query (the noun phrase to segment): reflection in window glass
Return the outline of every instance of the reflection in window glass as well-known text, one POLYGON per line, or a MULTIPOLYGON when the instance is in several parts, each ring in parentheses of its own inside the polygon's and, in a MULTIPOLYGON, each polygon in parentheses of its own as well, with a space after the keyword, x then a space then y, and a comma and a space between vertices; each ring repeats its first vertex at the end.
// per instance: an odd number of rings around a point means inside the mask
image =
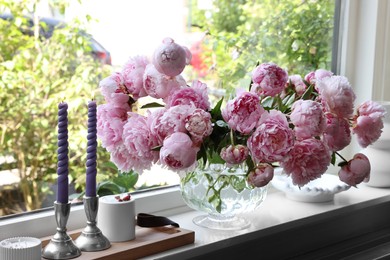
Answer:
MULTIPOLYGON (((257 63, 273 62, 287 69, 289 73, 303 75, 314 69, 321 68, 330 69, 332 53, 332 41, 335 1, 313 0, 293 0, 283 1, 261 0, 250 1, 246 0, 233 1, 227 0, 169 0, 165 1, 151 0, 136 1, 118 0, 109 4, 104 0, 85 0, 80 4, 69 5, 64 15, 57 17, 70 22, 72 18, 88 14, 98 20, 89 22, 86 28, 107 52, 104 56, 110 55, 112 66, 105 70, 94 70, 101 75, 87 74, 92 78, 89 83, 95 87, 100 76, 119 70, 129 57, 137 55, 151 55, 155 47, 166 37, 172 37, 176 42, 188 47, 193 55, 191 63, 182 74, 187 81, 198 78, 209 85, 211 101, 218 101, 221 96, 230 95, 236 87, 248 87, 250 73, 257 63)), ((52 206, 56 190, 56 131, 55 124, 57 111, 56 102, 66 97, 71 100, 73 96, 48 91, 45 96, 34 96, 34 109, 39 110, 43 103, 51 102, 51 107, 44 112, 53 120, 49 122, 34 116, 34 123, 41 123, 33 129, 45 128, 47 133, 51 133, 50 139, 44 139, 34 132, 23 139, 23 143, 51 142, 44 146, 50 156, 41 151, 42 146, 30 146, 23 155, 20 144, 11 138, 7 129, 15 125, 13 113, 19 113, 14 109, 4 109, 3 102, 7 97, 4 88, 0 89, 0 100, 2 101, 0 126, 0 144, 9 143, 0 149, 0 216, 9 215, 52 206), (30 169, 37 169, 32 179, 30 169)), ((99 195, 129 191, 138 191, 157 186, 178 184, 179 180, 177 174, 157 166, 137 177, 137 173, 119 174, 109 162, 109 154, 100 145, 98 169, 99 195)), ((70 131, 69 140, 71 153, 70 192, 73 198, 80 196, 85 188, 85 166, 86 125, 70 131), (74 137, 76 130, 78 137, 74 137)), ((89 89, 72 95, 80 95, 74 103, 82 102, 88 99, 91 92, 96 92, 95 97, 102 104, 102 98, 96 90, 89 89)), ((73 125, 82 125, 85 121, 86 110, 75 115, 77 110, 68 111, 79 118, 70 119, 73 125)), ((13 39, 22 49, 28 42, 23 34, 13 33, 13 39)), ((16 91, 17 87, 9 84, 5 86, 24 98, 29 107, 33 107, 26 92, 16 91)), ((53 12, 48 8, 41 8, 41 16, 51 16, 59 12, 53 12)), ((20 131, 31 126, 29 120, 21 120, 20 131)), ((73 85, 85 84, 86 76, 81 75, 73 85)), ((63 80, 68 83, 74 75, 64 73, 63 80)), ((3 24, 0 28, 5 36, 10 33, 3 24)), ((11 60, 15 57, 10 55, 1 58, 11 60)), ((55 66, 53 61, 44 66, 55 66)), ((0 45, 3 54, 5 46, 0 45)), ((140 100, 138 106, 146 102, 140 100)))

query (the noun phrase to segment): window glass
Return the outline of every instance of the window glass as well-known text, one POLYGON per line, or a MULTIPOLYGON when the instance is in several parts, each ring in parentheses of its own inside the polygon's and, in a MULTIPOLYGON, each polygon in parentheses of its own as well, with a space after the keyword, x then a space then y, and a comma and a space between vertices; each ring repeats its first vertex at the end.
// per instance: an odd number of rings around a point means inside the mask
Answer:
MULTIPOLYGON (((61 5, 55 9, 42 5, 38 11, 40 16, 57 18, 65 21, 71 26, 54 30, 52 37, 36 42, 33 37, 23 34, 19 28, 31 26, 31 20, 16 19, 12 22, 0 19, 1 40, 0 73, 3 77, 0 88, 0 217, 52 206, 56 194, 57 132, 57 106, 60 101, 69 101, 70 193, 74 199, 80 196, 85 188, 86 132, 86 100, 94 98, 99 102, 104 103, 97 87, 99 80, 115 71, 119 71, 129 57, 137 55, 151 55, 155 47, 166 37, 172 37, 176 42, 188 47, 193 55, 191 63, 182 74, 188 81, 198 78, 209 85, 211 100, 217 101, 221 96, 229 95, 238 87, 249 86, 250 73, 257 63, 273 62, 287 69, 289 73, 303 75, 317 68, 331 69, 335 1, 307 0, 274 1, 270 0, 240 1, 220 0, 150 0, 136 1, 118 0, 107 4, 107 0, 86 0, 79 3, 64 6, 65 13, 60 14, 61 5), (83 30, 92 35, 92 40, 81 38, 83 30), (60 53, 65 47, 72 56, 72 60, 60 53), (93 18, 76 21, 72 18, 83 18, 87 14, 93 18)), ((99 145, 98 158, 98 178, 100 195, 126 191, 139 191, 158 186, 179 184, 178 175, 157 166, 137 177, 135 173, 119 173, 109 161, 109 153, 99 145)), ((23 10, 15 9, 25 13, 32 10, 30 5, 23 10)), ((22 8, 16 5, 9 8, 22 8)))

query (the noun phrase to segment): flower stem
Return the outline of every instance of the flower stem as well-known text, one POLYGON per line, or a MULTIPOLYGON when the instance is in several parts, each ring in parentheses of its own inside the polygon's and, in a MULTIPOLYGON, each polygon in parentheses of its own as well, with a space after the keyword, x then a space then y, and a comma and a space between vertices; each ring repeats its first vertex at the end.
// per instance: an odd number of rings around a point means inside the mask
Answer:
POLYGON ((213 180, 214 182, 210 185, 209 186, 206 192, 206 194, 207 196, 209 192, 212 188, 213 189, 215 193, 217 191, 214 186, 215 186, 221 177, 223 175, 219 175, 215 181, 213 180))
POLYGON ((234 139, 234 136, 233 129, 230 130, 230 135, 231 143, 234 147, 235 144, 234 139))
POLYGON ((336 152, 334 153, 341 158, 344 162, 348 162, 340 153, 336 152))

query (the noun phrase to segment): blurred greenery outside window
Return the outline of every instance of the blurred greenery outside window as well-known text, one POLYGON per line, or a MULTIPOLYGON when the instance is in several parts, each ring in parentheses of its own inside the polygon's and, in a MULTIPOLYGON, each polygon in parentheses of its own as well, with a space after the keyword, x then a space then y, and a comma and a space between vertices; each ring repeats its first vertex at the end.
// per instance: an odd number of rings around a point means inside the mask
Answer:
MULTIPOLYGON (((93 98, 99 103, 104 103, 97 87, 100 80, 110 74, 114 69, 97 61, 90 55, 91 48, 86 34, 82 32, 93 17, 81 18, 53 31, 53 35, 49 38, 41 37, 39 27, 30 27, 24 13, 34 14, 38 1, 28 0, 18 1, 0 0, 0 13, 6 9, 11 10, 15 18, 11 21, 0 20, 0 165, 0 217, 26 211, 31 211, 52 205, 56 190, 57 136, 57 104, 62 101, 68 102, 70 167, 69 175, 72 198, 80 196, 85 187, 85 173, 87 122, 87 101, 93 98), (1 183, 2 177, 11 172, 20 179, 17 183, 1 183), (22 31, 31 30, 30 36, 22 31)), ((190 47, 193 54, 191 65, 187 67, 184 73, 187 80, 197 78, 207 83, 216 101, 221 96, 231 96, 237 87, 248 88, 250 81, 250 73, 257 63, 273 62, 286 69, 291 74, 303 75, 318 68, 331 69, 334 20, 335 16, 335 1, 322 0, 293 0, 283 1, 261 0, 240 0, 236 1, 224 0, 186 0, 188 33, 197 39, 190 47)), ((137 191, 152 187, 138 184, 138 173, 118 173, 113 164, 109 163, 109 154, 99 144, 98 153, 98 194, 102 195, 137 191)), ((67 1, 53 1, 53 10, 63 12, 68 6, 67 1)))

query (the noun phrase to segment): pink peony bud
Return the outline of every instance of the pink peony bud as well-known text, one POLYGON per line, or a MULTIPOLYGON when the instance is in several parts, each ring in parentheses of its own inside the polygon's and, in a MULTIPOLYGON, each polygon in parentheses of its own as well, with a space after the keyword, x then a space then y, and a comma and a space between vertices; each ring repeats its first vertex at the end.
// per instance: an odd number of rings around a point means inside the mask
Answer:
POLYGON ((229 164, 239 164, 245 161, 248 156, 249 152, 249 150, 246 146, 242 145, 229 145, 229 146, 222 148, 220 155, 222 159, 226 161, 229 164))
POLYGON ((301 76, 299 75, 291 75, 290 77, 289 75, 289 80, 293 86, 296 92, 299 96, 303 95, 307 88, 306 84, 303 81, 301 76))
POLYGON ((155 51, 153 57, 153 63, 157 70, 161 73, 166 75, 170 77, 174 77, 180 74, 184 69, 186 65, 190 62, 191 58, 191 54, 188 48, 183 47, 175 43, 173 39, 169 38, 165 38, 162 43, 155 51))
POLYGON ((250 171, 249 175, 248 176, 248 182, 252 185, 256 187, 261 187, 265 186, 272 180, 274 175, 274 171, 273 167, 269 164, 265 163, 260 163, 254 170, 250 171))
POLYGON ((369 180, 371 167, 370 164, 369 160, 364 154, 358 153, 349 161, 346 165, 342 166, 339 172, 339 176, 340 180, 348 184, 348 185, 355 186, 360 183, 364 181, 366 182, 369 180))

